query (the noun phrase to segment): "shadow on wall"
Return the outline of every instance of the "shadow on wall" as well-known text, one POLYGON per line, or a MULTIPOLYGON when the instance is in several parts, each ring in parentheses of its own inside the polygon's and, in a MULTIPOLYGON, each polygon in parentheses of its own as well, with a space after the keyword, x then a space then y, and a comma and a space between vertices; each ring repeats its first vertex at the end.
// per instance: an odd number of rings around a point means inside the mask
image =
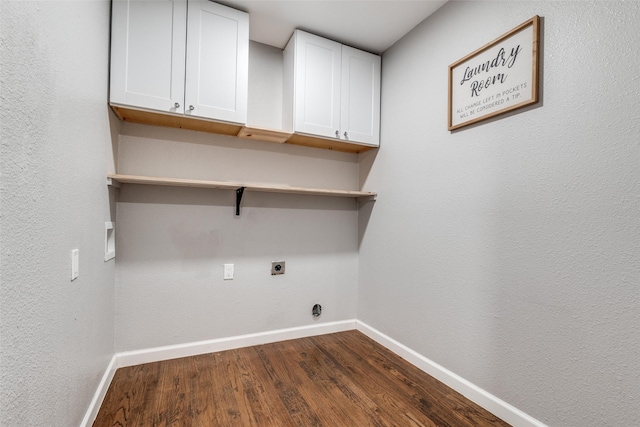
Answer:
POLYGON ((118 256, 121 261, 152 261, 181 259, 214 259, 223 255, 228 258, 241 257, 262 257, 266 254, 327 255, 333 256, 337 253, 353 253, 357 250, 355 231, 357 224, 357 200, 350 198, 325 197, 253 192, 245 193, 242 201, 240 216, 235 216, 235 192, 228 190, 216 190, 193 188, 176 188, 153 186, 125 185, 120 190, 118 206, 118 256))
POLYGON ((356 154, 300 146, 289 144, 258 141, 232 136, 213 134, 182 129, 169 128, 122 122, 120 128, 120 134, 122 135, 163 141, 207 145, 213 145, 224 148, 230 148, 299 157, 321 160, 343 161, 351 163, 355 162, 356 154))
MULTIPOLYGON (((123 184, 119 191, 118 203, 175 205, 196 206, 212 206, 228 208, 228 215, 236 218, 235 211, 236 194, 234 190, 199 188, 128 184, 123 184)), ((324 210, 355 211, 358 207, 356 199, 349 197, 338 197, 289 194, 247 191, 244 192, 241 204, 241 215, 236 219, 242 219, 243 215, 242 208, 269 208, 299 210, 324 210)))
MULTIPOLYGON (((107 165, 106 170, 109 174, 117 171, 117 166, 119 137, 120 122, 111 109, 107 106, 105 106, 108 115, 109 127, 112 149, 112 164, 107 165)), ((109 199, 109 206, 110 214, 109 221, 115 221, 116 215, 117 197, 118 191, 113 187, 108 187, 109 199)), ((106 176, 105 178, 105 184, 106 182, 106 176)))
MULTIPOLYGON (((379 152, 380 148, 358 154, 358 160, 359 186, 362 191, 372 191, 379 192, 380 190, 375 185, 369 188, 367 181, 368 178, 379 152)), ((375 203, 375 200, 359 201, 358 220, 358 247, 359 249, 365 234, 375 203)))

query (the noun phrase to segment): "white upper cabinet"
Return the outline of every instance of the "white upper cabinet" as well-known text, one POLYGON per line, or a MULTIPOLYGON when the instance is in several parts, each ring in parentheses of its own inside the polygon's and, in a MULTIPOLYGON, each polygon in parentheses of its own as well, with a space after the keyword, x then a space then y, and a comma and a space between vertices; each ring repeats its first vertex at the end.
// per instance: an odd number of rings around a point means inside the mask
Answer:
POLYGON ((247 14, 206 0, 113 0, 110 103, 114 105, 168 113, 240 123, 246 123, 248 74, 249 19, 247 14))
POLYGON ((306 33, 298 31, 295 36, 295 52, 294 77, 295 81, 294 98, 295 107, 294 116, 294 127, 296 131, 327 137, 335 137, 340 125, 340 98, 341 44, 306 33))
POLYGON ((342 45, 341 111, 340 129, 342 138, 346 141, 354 141, 379 146, 380 112, 381 61, 380 56, 342 45))
POLYGON ((284 52, 285 81, 284 108, 283 120, 285 129, 293 132, 335 139, 342 141, 377 146, 379 145, 380 88, 380 56, 349 47, 296 29, 284 52))
POLYGON ((206 0, 189 0, 188 5, 187 52, 185 90, 185 107, 194 116, 211 118, 240 123, 246 123, 247 113, 249 36, 249 20, 247 14, 206 0))
POLYGON ((112 6, 112 41, 110 84, 110 103, 164 111, 183 113, 186 42, 187 4, 185 0, 133 1, 114 0, 112 6), (175 107, 176 102, 180 107, 175 107))

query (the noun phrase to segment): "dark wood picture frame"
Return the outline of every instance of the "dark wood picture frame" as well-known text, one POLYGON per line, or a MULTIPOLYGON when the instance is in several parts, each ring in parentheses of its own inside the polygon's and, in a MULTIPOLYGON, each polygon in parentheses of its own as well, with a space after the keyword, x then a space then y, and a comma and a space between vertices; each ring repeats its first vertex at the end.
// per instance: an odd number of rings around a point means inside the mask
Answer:
POLYGON ((538 102, 539 96, 538 82, 539 66, 539 45, 540 19, 537 15, 510 31, 449 66, 448 130, 452 131, 538 102))

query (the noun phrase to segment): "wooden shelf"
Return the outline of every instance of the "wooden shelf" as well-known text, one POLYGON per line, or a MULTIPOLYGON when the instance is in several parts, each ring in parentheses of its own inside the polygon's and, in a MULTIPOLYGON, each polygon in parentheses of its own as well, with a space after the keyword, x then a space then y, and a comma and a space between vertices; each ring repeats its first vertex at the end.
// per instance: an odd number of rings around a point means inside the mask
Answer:
POLYGON ((361 199, 375 198, 377 194, 373 192, 312 188, 275 185, 255 184, 235 182, 199 180, 174 178, 153 177, 132 175, 111 174, 107 176, 108 184, 116 187, 120 184, 133 184, 150 185, 205 188, 216 189, 236 190, 243 187, 245 191, 266 192, 292 194, 326 196, 339 197, 347 197, 361 199))
POLYGON ((318 148, 351 153, 360 153, 365 152, 377 147, 355 143, 346 142, 335 138, 326 138, 310 135, 298 133, 293 133, 285 143, 296 145, 318 148))
POLYGON ((243 138, 256 140, 270 142, 281 143, 285 143, 290 138, 292 134, 288 132, 270 129, 245 126, 240 131, 237 136, 243 138))
POLYGON ((359 153, 367 151, 377 147, 355 143, 350 143, 342 140, 297 133, 293 133, 277 130, 245 126, 240 131, 237 136, 243 138, 270 142, 283 143, 331 150, 352 153, 359 153))
POLYGON ((119 119, 126 122, 166 127, 185 129, 233 136, 237 136, 242 129, 243 125, 216 121, 176 114, 154 112, 121 106, 112 104, 111 108, 119 119))
POLYGON ((111 108, 119 119, 125 122, 184 129, 225 135, 236 136, 247 139, 277 143, 284 143, 351 153, 361 153, 377 147, 347 142, 332 138, 327 138, 272 129, 260 128, 231 123, 221 122, 175 114, 155 112, 111 104, 111 108))

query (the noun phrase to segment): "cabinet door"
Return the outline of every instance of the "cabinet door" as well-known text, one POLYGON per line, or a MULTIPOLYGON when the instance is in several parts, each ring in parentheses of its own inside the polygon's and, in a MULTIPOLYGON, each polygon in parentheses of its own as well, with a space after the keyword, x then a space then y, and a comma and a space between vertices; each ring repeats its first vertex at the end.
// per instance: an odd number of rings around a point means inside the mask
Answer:
POLYGON ((185 57, 187 5, 186 0, 114 0, 112 4, 112 43, 110 83, 110 103, 168 112, 182 113, 184 97, 184 65, 185 57), (176 102, 180 107, 175 107, 176 102))
POLYGON ((381 60, 379 56, 346 46, 342 46, 342 55, 341 104, 341 139, 349 141, 379 146, 380 111, 380 88, 381 60))
POLYGON ((246 123, 247 107, 249 31, 248 14, 205 0, 190 0, 188 7, 187 51, 185 92, 185 114, 201 117, 240 123, 246 123))
POLYGON ((294 73, 295 77, 294 102, 294 131, 299 132, 335 138, 340 128, 340 88, 341 44, 301 31, 297 31, 295 37, 295 58, 294 73))

